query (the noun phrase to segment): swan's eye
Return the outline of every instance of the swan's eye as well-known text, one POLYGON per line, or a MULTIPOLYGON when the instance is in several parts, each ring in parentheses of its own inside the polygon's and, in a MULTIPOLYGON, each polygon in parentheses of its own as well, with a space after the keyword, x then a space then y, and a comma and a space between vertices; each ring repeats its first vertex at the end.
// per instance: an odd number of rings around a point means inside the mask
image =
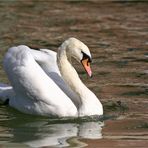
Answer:
POLYGON ((81 52, 83 56, 82 55, 82 60, 80 61, 87 59, 89 59, 87 61, 87 65, 92 62, 92 59, 89 57, 91 56, 89 56, 85 53, 82 51, 81 52))
POLYGON ((81 62, 88 75, 91 77, 92 76, 92 72, 90 67, 91 59, 88 55, 83 52, 82 51, 83 56, 81 62))

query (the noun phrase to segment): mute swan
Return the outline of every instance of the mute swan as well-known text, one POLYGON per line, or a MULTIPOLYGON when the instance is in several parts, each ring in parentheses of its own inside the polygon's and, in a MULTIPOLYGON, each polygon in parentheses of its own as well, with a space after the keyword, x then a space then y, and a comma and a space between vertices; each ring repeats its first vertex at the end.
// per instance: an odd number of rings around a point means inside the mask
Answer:
POLYGON ((68 38, 59 48, 57 54, 51 50, 43 49, 39 51, 34 50, 24 45, 19 46, 10 48, 6 54, 4 58, 4 68, 9 80, 10 80, 12 86, 6 86, 4 85, 0 86, 0 98, 4 101, 9 99, 9 105, 25 113, 32 114, 47 116, 53 116, 64 117, 69 116, 76 117, 80 116, 101 115, 103 114, 103 109, 102 105, 99 100, 92 91, 87 88, 80 79, 75 69, 71 64, 71 57, 74 57, 77 61, 81 62, 88 75, 91 76, 92 74, 90 66, 91 60, 91 55, 89 50, 87 46, 76 38, 68 38))

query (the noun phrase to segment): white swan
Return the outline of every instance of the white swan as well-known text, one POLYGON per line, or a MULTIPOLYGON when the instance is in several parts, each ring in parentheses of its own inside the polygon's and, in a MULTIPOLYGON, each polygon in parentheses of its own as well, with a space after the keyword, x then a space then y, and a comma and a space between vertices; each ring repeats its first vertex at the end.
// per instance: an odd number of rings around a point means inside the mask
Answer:
POLYGON ((9 105, 25 113, 41 115, 48 116, 56 116, 60 117, 71 116, 76 117, 80 116, 99 115, 103 115, 103 109, 102 105, 97 97, 83 84, 74 68, 71 64, 71 57, 74 57, 77 61, 81 62, 90 77, 92 75, 90 67, 91 57, 90 51, 87 46, 76 38, 69 38, 59 47, 57 55, 53 51, 45 49, 38 51, 29 48, 29 47, 22 45, 15 47, 10 48, 6 54, 4 58, 4 68, 12 86, 0 86, 0 96, 3 101, 9 98, 9 105))

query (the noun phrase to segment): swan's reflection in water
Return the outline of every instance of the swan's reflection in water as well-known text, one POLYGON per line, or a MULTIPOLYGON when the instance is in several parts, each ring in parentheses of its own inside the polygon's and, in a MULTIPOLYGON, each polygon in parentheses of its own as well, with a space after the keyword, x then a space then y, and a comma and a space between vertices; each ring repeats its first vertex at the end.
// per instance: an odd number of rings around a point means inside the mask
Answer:
POLYGON ((19 129, 17 126, 17 128, 13 130, 14 140, 14 142, 20 142, 25 144, 31 147, 39 147, 50 146, 54 146, 58 147, 67 146, 71 145, 71 144, 68 139, 77 138, 99 139, 103 138, 102 137, 101 131, 102 131, 103 122, 91 122, 75 123, 66 123, 54 124, 50 124, 47 122, 41 121, 43 122, 39 122, 27 123, 22 126, 22 124, 19 129))

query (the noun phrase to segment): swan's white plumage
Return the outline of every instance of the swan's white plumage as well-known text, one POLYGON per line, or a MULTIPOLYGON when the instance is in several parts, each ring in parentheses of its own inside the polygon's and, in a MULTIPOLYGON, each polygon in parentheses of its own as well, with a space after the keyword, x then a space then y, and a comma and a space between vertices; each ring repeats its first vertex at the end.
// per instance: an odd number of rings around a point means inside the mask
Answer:
POLYGON ((33 56, 35 60, 41 67, 44 71, 62 90, 73 102, 77 108, 78 108, 78 107, 80 103, 80 101, 78 95, 75 93, 73 91, 65 82, 61 76, 57 63, 57 53, 48 49, 40 49, 40 51, 31 49, 31 53, 33 56))
POLYGON ((82 52, 85 52, 90 58, 91 55, 87 46, 80 41, 74 38, 70 38, 63 43, 59 49, 58 55, 53 51, 45 49, 42 49, 39 51, 31 49, 29 47, 22 45, 15 47, 10 48, 6 54, 4 60, 4 68, 13 88, 5 89, 5 94, 3 90, 4 86, 0 86, 0 97, 4 98, 8 95, 10 107, 11 106, 21 111, 26 113, 42 115, 47 116, 60 116, 58 117, 67 116, 72 116, 99 115, 103 115, 103 109, 101 104, 97 97, 85 86, 79 78, 77 73, 69 61, 71 57, 75 57, 79 62, 82 57, 82 52), (6 91, 6 89, 9 93, 9 96, 6 91), (12 95, 10 95, 12 91, 12 95))
POLYGON ((10 48, 6 55, 4 59, 4 68, 13 87, 16 96, 12 99, 10 99, 10 105, 16 108, 21 111, 28 113, 35 114, 47 115, 62 116, 76 116, 77 112, 76 108, 72 102, 54 82, 42 69, 36 62, 33 57, 31 53, 29 48, 26 46, 21 45, 21 46, 10 48))

